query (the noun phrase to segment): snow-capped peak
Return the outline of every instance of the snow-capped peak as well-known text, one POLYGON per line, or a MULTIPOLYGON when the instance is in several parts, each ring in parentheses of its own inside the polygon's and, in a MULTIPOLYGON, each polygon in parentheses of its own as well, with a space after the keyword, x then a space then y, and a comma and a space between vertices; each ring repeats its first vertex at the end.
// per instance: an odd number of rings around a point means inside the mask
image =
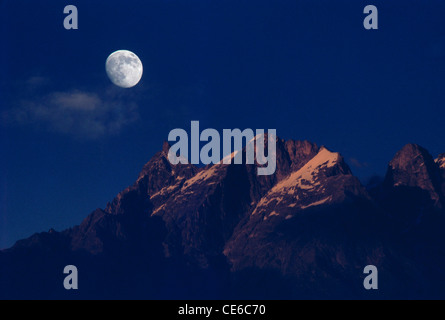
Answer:
MULTIPOLYGON (((341 158, 340 153, 334 153, 330 151, 324 147, 322 147, 317 155, 311 160, 302 168, 280 183, 275 186, 274 189, 278 189, 294 187, 310 186, 315 183, 315 179, 320 170, 324 168, 329 168, 333 167, 338 163, 341 158)), ((305 189, 307 187, 302 187, 305 189)))
POLYGON ((308 167, 308 165, 312 167, 317 167, 325 165, 329 168, 334 166, 338 163, 341 158, 340 154, 339 153, 335 153, 330 151, 324 147, 322 147, 319 152, 307 165, 308 167))
POLYGON ((441 154, 435 161, 441 169, 445 169, 445 154, 441 154))
POLYGON ((239 151, 240 150, 236 150, 230 154, 226 156, 215 165, 222 165, 228 163, 233 163, 234 160, 237 155, 238 155, 239 151))
POLYGON ((253 215, 264 212, 268 212, 268 208, 271 204, 276 208, 277 212, 282 211, 280 207, 295 208, 303 209, 324 204, 334 199, 330 194, 326 194, 326 187, 324 176, 329 176, 325 169, 333 168, 341 162, 343 157, 338 153, 334 153, 323 147, 322 147, 317 155, 299 170, 293 173, 270 190, 267 196, 262 199, 252 214, 253 215))

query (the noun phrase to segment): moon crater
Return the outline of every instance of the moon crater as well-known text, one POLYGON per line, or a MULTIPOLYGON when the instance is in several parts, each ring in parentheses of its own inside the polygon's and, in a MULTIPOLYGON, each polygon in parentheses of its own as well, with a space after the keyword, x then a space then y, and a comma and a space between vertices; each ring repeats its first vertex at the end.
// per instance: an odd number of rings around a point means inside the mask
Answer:
POLYGON ((113 83, 118 86, 124 88, 129 88, 133 87, 138 84, 142 77, 143 71, 143 66, 141 61, 136 54, 130 51, 126 50, 120 50, 111 54, 108 58, 106 62, 106 71, 108 76, 113 83))

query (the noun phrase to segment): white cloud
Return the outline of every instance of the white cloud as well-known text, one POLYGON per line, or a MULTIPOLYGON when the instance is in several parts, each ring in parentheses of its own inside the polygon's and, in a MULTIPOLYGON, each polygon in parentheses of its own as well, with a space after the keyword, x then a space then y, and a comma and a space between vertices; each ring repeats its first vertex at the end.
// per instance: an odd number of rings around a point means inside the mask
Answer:
POLYGON ((114 97, 108 93, 102 99, 98 94, 78 91, 73 91, 69 92, 55 92, 35 101, 23 101, 18 108, 13 109, 8 112, 8 119, 16 123, 24 125, 31 125, 44 128, 50 131, 73 136, 78 138, 95 139, 120 133, 124 127, 136 121, 139 117, 137 105, 133 103, 124 103, 123 99, 114 97))

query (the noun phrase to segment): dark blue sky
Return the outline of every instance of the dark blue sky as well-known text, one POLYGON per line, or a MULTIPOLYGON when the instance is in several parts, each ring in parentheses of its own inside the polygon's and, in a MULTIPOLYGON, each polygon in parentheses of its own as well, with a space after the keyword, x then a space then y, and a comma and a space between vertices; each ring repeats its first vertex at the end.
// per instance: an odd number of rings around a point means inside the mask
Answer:
POLYGON ((12 245, 16 240, 53 227, 59 230, 78 224, 93 209, 104 206, 121 190, 134 182, 141 167, 160 149, 170 130, 177 128, 189 129, 191 120, 200 120, 202 128, 275 128, 280 138, 308 139, 343 154, 356 174, 363 180, 375 174, 384 175, 388 161, 405 143, 413 142, 423 145, 435 156, 445 151, 444 117, 445 113, 445 2, 437 0, 422 1, 246 0, 134 0, 120 1, 0 0, 0 114, 1 124, 0 151, 0 248, 12 245), (127 90, 114 87, 108 79, 104 67, 107 56, 120 48, 134 51, 144 63, 144 76, 138 87, 127 90), (63 28, 63 8, 70 3, 79 8, 79 30, 69 32, 63 28), (379 31, 366 31, 363 27, 363 8, 370 3, 379 8, 379 31))

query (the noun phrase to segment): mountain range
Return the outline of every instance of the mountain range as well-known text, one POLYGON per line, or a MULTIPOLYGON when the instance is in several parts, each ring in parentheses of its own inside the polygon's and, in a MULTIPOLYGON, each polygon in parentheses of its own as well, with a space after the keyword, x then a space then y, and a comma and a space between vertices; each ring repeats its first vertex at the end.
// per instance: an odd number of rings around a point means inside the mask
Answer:
POLYGON ((271 176, 257 176, 257 165, 213 165, 202 168, 188 164, 171 165, 168 159, 169 143, 164 143, 163 148, 143 168, 135 183, 120 193, 103 209, 95 209, 80 225, 61 232, 53 230, 19 241, 11 248, 0 252, 0 299, 7 299, 218 299, 409 299, 445 298, 445 165, 445 153, 434 159, 426 149, 414 144, 408 144, 396 154, 389 164, 385 179, 365 186, 354 175, 342 155, 307 141, 286 141, 278 138, 276 147, 277 171, 271 176), (63 286, 63 268, 73 264, 79 269, 79 290, 66 291, 63 286), (367 291, 363 286, 363 269, 368 265, 375 265, 379 272, 379 289, 367 291))

